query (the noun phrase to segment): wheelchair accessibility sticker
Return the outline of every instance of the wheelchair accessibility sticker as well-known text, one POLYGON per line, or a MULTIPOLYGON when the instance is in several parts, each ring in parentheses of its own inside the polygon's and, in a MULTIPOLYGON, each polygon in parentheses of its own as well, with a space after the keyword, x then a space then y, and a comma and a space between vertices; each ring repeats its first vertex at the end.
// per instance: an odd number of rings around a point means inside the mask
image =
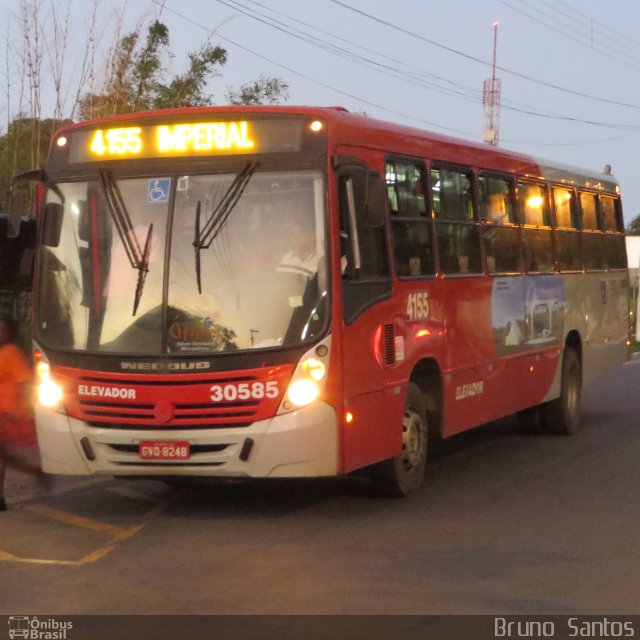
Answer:
POLYGON ((155 178, 148 180, 147 199, 147 203, 165 203, 169 201, 171 184, 171 178, 155 178))

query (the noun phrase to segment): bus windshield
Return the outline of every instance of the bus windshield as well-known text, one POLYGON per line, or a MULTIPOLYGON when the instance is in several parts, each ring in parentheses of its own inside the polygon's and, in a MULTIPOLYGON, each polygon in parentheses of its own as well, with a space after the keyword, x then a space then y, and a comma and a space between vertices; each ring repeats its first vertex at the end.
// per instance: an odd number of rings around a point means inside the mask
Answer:
POLYGON ((36 337, 46 347, 67 350, 158 355, 174 353, 193 354, 295 345, 311 339, 323 331, 329 314, 325 250, 324 178, 320 171, 259 171, 256 164, 248 164, 237 173, 118 178, 102 173, 93 180, 49 184, 44 226, 51 228, 40 245, 36 337))

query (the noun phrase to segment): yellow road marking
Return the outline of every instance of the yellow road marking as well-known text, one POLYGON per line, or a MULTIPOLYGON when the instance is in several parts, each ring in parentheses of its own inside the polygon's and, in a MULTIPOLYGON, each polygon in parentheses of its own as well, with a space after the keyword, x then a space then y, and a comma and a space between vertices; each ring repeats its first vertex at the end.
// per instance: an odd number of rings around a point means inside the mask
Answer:
POLYGON ((118 526, 80 516, 43 505, 36 504, 25 507, 25 509, 54 520, 62 522, 66 524, 112 535, 120 535, 125 529, 118 526))
POLYGON ((96 562, 105 556, 110 552, 118 545, 114 542, 103 547, 99 548, 88 554, 78 563, 80 564, 84 564, 96 562))
POLYGON ((144 524, 136 525, 129 527, 121 527, 80 516, 38 504, 25 507, 25 509, 48 518, 61 522, 93 531, 107 534, 111 539, 108 543, 92 551, 78 560, 60 560, 22 557, 0 550, 0 561, 8 561, 33 564, 76 566, 95 562, 103 557, 116 548, 119 543, 134 536, 143 528, 144 524))
POLYGON ((49 565, 76 566, 84 564, 88 562, 92 562, 107 554, 116 544, 110 544, 89 554, 80 560, 55 560, 49 559, 27 558, 19 556, 0 550, 0 561, 8 561, 21 563, 49 565))
MULTIPOLYGON (((109 542, 77 560, 58 560, 42 558, 27 558, 15 555, 0 549, 0 562, 5 561, 33 564, 71 566, 77 566, 95 562, 101 559, 117 547, 119 543, 136 535, 146 524, 141 524, 128 527, 123 527, 95 520, 39 504, 33 504, 23 508, 44 517, 67 524, 107 535, 111 538, 109 542)), ((155 517, 169 505, 169 499, 162 499, 144 515, 148 518, 155 517)))

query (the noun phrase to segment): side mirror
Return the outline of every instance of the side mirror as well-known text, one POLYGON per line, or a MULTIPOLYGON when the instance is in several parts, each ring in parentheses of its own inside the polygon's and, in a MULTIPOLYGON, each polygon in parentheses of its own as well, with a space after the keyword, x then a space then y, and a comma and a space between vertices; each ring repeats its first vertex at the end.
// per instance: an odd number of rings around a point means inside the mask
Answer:
POLYGON ((47 203, 44 207, 43 211, 42 226, 42 241, 43 245, 51 247, 58 247, 60 242, 62 224, 64 212, 64 205, 57 203, 47 203))
POLYGON ((45 172, 41 169, 29 171, 16 175, 12 178, 9 199, 9 216, 6 234, 8 238, 15 238, 19 235, 23 216, 27 213, 19 201, 21 196, 16 190, 15 185, 19 182, 25 182, 33 181, 42 182, 45 178, 45 172))
POLYGON ((15 189, 15 185, 12 183, 9 196, 9 208, 6 232, 6 236, 11 239, 19 237, 22 222, 24 205, 24 199, 20 193, 15 189))

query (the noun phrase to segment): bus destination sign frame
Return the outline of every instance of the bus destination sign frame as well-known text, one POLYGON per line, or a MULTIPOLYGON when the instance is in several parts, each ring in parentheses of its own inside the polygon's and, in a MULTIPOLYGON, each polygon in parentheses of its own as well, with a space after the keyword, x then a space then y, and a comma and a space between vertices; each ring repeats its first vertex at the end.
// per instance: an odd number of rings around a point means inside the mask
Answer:
POLYGON ((299 118, 245 119, 234 120, 217 119, 193 121, 161 122, 154 124, 141 124, 133 123, 116 127, 97 127, 64 132, 56 139, 55 144, 61 149, 67 148, 67 163, 72 164, 127 160, 211 156, 297 152, 302 150, 305 133, 308 128, 308 120, 299 118))

